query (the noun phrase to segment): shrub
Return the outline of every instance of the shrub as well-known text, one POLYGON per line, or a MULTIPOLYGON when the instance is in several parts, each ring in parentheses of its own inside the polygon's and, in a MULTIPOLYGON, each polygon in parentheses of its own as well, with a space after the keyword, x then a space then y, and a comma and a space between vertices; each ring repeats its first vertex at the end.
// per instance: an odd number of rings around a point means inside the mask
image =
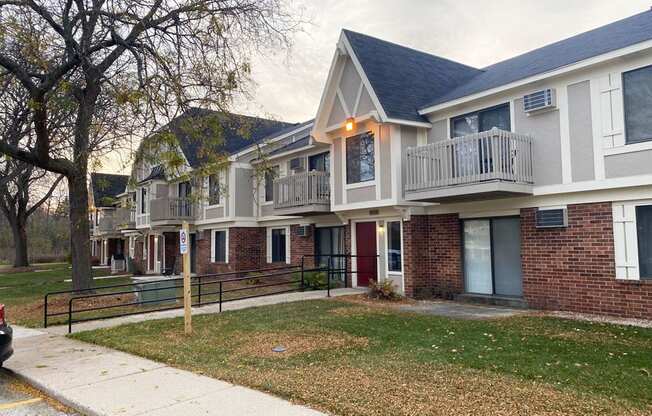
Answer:
POLYGON ((95 256, 91 256, 90 262, 91 264, 91 266, 98 266, 100 265, 100 261, 99 257, 95 256))
POLYGON ((59 263, 68 262, 67 257, 69 256, 63 255, 37 255, 33 256, 30 256, 30 263, 34 264, 45 263, 59 263))
POLYGON ((384 279, 379 282, 372 280, 369 282, 368 297, 373 299, 386 300, 397 300, 401 298, 401 295, 398 293, 396 285, 394 285, 392 281, 388 279, 384 279))
POLYGON ((312 271, 314 272, 304 272, 304 286, 311 287, 316 289, 325 288, 327 285, 327 272, 323 271, 318 272, 312 271))
POLYGON ((133 276, 143 276, 145 273, 141 263, 134 260, 133 258, 129 257, 128 260, 128 271, 130 271, 131 272, 133 276))

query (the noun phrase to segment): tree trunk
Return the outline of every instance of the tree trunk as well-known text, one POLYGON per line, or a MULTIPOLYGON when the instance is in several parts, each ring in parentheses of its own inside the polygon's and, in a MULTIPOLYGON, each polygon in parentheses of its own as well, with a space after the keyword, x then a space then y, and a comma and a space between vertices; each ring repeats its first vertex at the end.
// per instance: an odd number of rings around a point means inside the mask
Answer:
POLYGON ((68 177, 70 211, 72 272, 73 290, 80 291, 91 289, 93 285, 92 272, 90 260, 91 255, 90 248, 90 231, 88 213, 88 193, 86 181, 86 163, 82 166, 78 166, 78 169, 72 177, 68 177))
POLYGON ((15 250, 15 256, 13 264, 14 267, 25 267, 29 266, 27 244, 26 221, 19 219, 16 221, 9 220, 14 240, 15 250))

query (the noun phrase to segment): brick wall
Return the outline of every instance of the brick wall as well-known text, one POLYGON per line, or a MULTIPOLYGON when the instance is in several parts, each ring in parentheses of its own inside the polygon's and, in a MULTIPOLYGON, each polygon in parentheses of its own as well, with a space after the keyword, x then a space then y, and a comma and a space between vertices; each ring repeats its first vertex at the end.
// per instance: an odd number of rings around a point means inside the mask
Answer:
POLYGON ((314 267, 314 257, 309 257, 315 254, 315 231, 314 226, 310 225, 308 236, 304 237, 297 235, 299 225, 292 225, 290 228, 290 260, 293 265, 301 265, 302 257, 306 255, 304 263, 306 267, 314 267))
POLYGON ((429 216, 419 215, 412 216, 410 221, 405 221, 403 229, 404 237, 404 268, 405 292, 407 296, 420 298, 437 296, 449 298, 454 294, 463 292, 463 280, 461 270, 461 238, 460 221, 457 214, 446 214, 429 216))
POLYGON ((555 229, 536 229, 535 224, 535 209, 521 209, 521 229, 524 296, 529 306, 535 308, 645 318, 652 318, 652 281, 628 281, 616 280, 615 273, 612 210, 611 202, 590 204, 568 205, 568 227, 555 229))
POLYGON ((197 241, 197 270, 198 274, 217 273, 242 270, 250 270, 265 267, 266 256, 265 247, 265 238, 266 240, 265 228, 259 227, 234 227, 229 229, 228 246, 229 244, 228 263, 211 263, 211 234, 210 230, 204 230, 203 238, 197 241))

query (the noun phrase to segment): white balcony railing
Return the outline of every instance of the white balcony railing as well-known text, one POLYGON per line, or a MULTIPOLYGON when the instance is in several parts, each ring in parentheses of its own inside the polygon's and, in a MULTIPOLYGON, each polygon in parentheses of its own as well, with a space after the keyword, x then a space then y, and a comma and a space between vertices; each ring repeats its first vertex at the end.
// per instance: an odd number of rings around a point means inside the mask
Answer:
POLYGON ((136 211, 135 207, 121 207, 116 210, 115 218, 116 226, 122 229, 130 228, 134 228, 136 224, 136 211))
POLYGON ((196 202, 189 198, 158 198, 150 201, 150 221, 175 220, 190 220, 195 218, 196 212, 196 202))
POLYGON ((495 129, 413 148, 406 149, 406 192, 414 192, 457 185, 473 184, 492 180, 528 184, 533 184, 532 140, 530 136, 495 129))
POLYGON ((273 184, 274 202, 274 208, 278 209, 311 205, 330 205, 330 195, 329 176, 328 172, 318 171, 309 171, 275 179, 273 184))

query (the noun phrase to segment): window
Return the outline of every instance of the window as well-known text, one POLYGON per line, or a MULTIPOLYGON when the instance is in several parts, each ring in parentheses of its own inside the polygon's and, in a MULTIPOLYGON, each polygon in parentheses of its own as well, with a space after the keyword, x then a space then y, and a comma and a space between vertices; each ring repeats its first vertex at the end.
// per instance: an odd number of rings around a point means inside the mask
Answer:
POLYGON ((225 263, 229 261, 227 255, 228 251, 227 234, 227 230, 213 230, 213 239, 212 243, 213 248, 212 253, 212 262, 220 262, 225 263))
POLYGON ((391 221, 387 223, 387 251, 388 271, 393 272, 402 272, 401 229, 401 225, 400 221, 391 221))
POLYGON ((209 186, 209 205, 219 205, 221 202, 220 189, 219 176, 218 174, 214 174, 209 176, 208 180, 209 186))
POLYGON ((188 180, 184 182, 180 182, 178 185, 178 194, 179 198, 189 198, 191 195, 191 184, 188 180))
POLYGON ((637 239, 638 247, 639 268, 640 278, 643 279, 652 279, 652 205, 636 206, 637 239))
POLYGON ((279 166, 275 166, 265 172, 265 202, 273 201, 273 180, 279 176, 279 166))
POLYGON ((646 67, 623 73, 622 77, 623 87, 623 94, 625 122, 626 144, 630 144, 652 140, 652 66, 646 67))
POLYGON ((142 189, 141 187, 141 214, 145 214, 147 213, 146 208, 147 192, 147 188, 143 187, 142 189))
POLYGON ((373 181, 375 178, 374 137, 372 133, 366 133, 356 136, 350 137, 346 139, 346 168, 347 184, 360 183, 360 182, 373 181))
POLYGON ((498 106, 493 107, 470 113, 455 117, 451 119, 451 137, 453 138, 490 130, 495 127, 502 130, 511 131, 510 110, 509 102, 498 106))
POLYGON ((308 157, 309 171, 314 171, 329 172, 330 167, 329 156, 329 152, 326 152, 308 157))
POLYGON ((271 229, 271 262, 287 262, 286 237, 286 228, 281 228, 279 229, 271 229))

